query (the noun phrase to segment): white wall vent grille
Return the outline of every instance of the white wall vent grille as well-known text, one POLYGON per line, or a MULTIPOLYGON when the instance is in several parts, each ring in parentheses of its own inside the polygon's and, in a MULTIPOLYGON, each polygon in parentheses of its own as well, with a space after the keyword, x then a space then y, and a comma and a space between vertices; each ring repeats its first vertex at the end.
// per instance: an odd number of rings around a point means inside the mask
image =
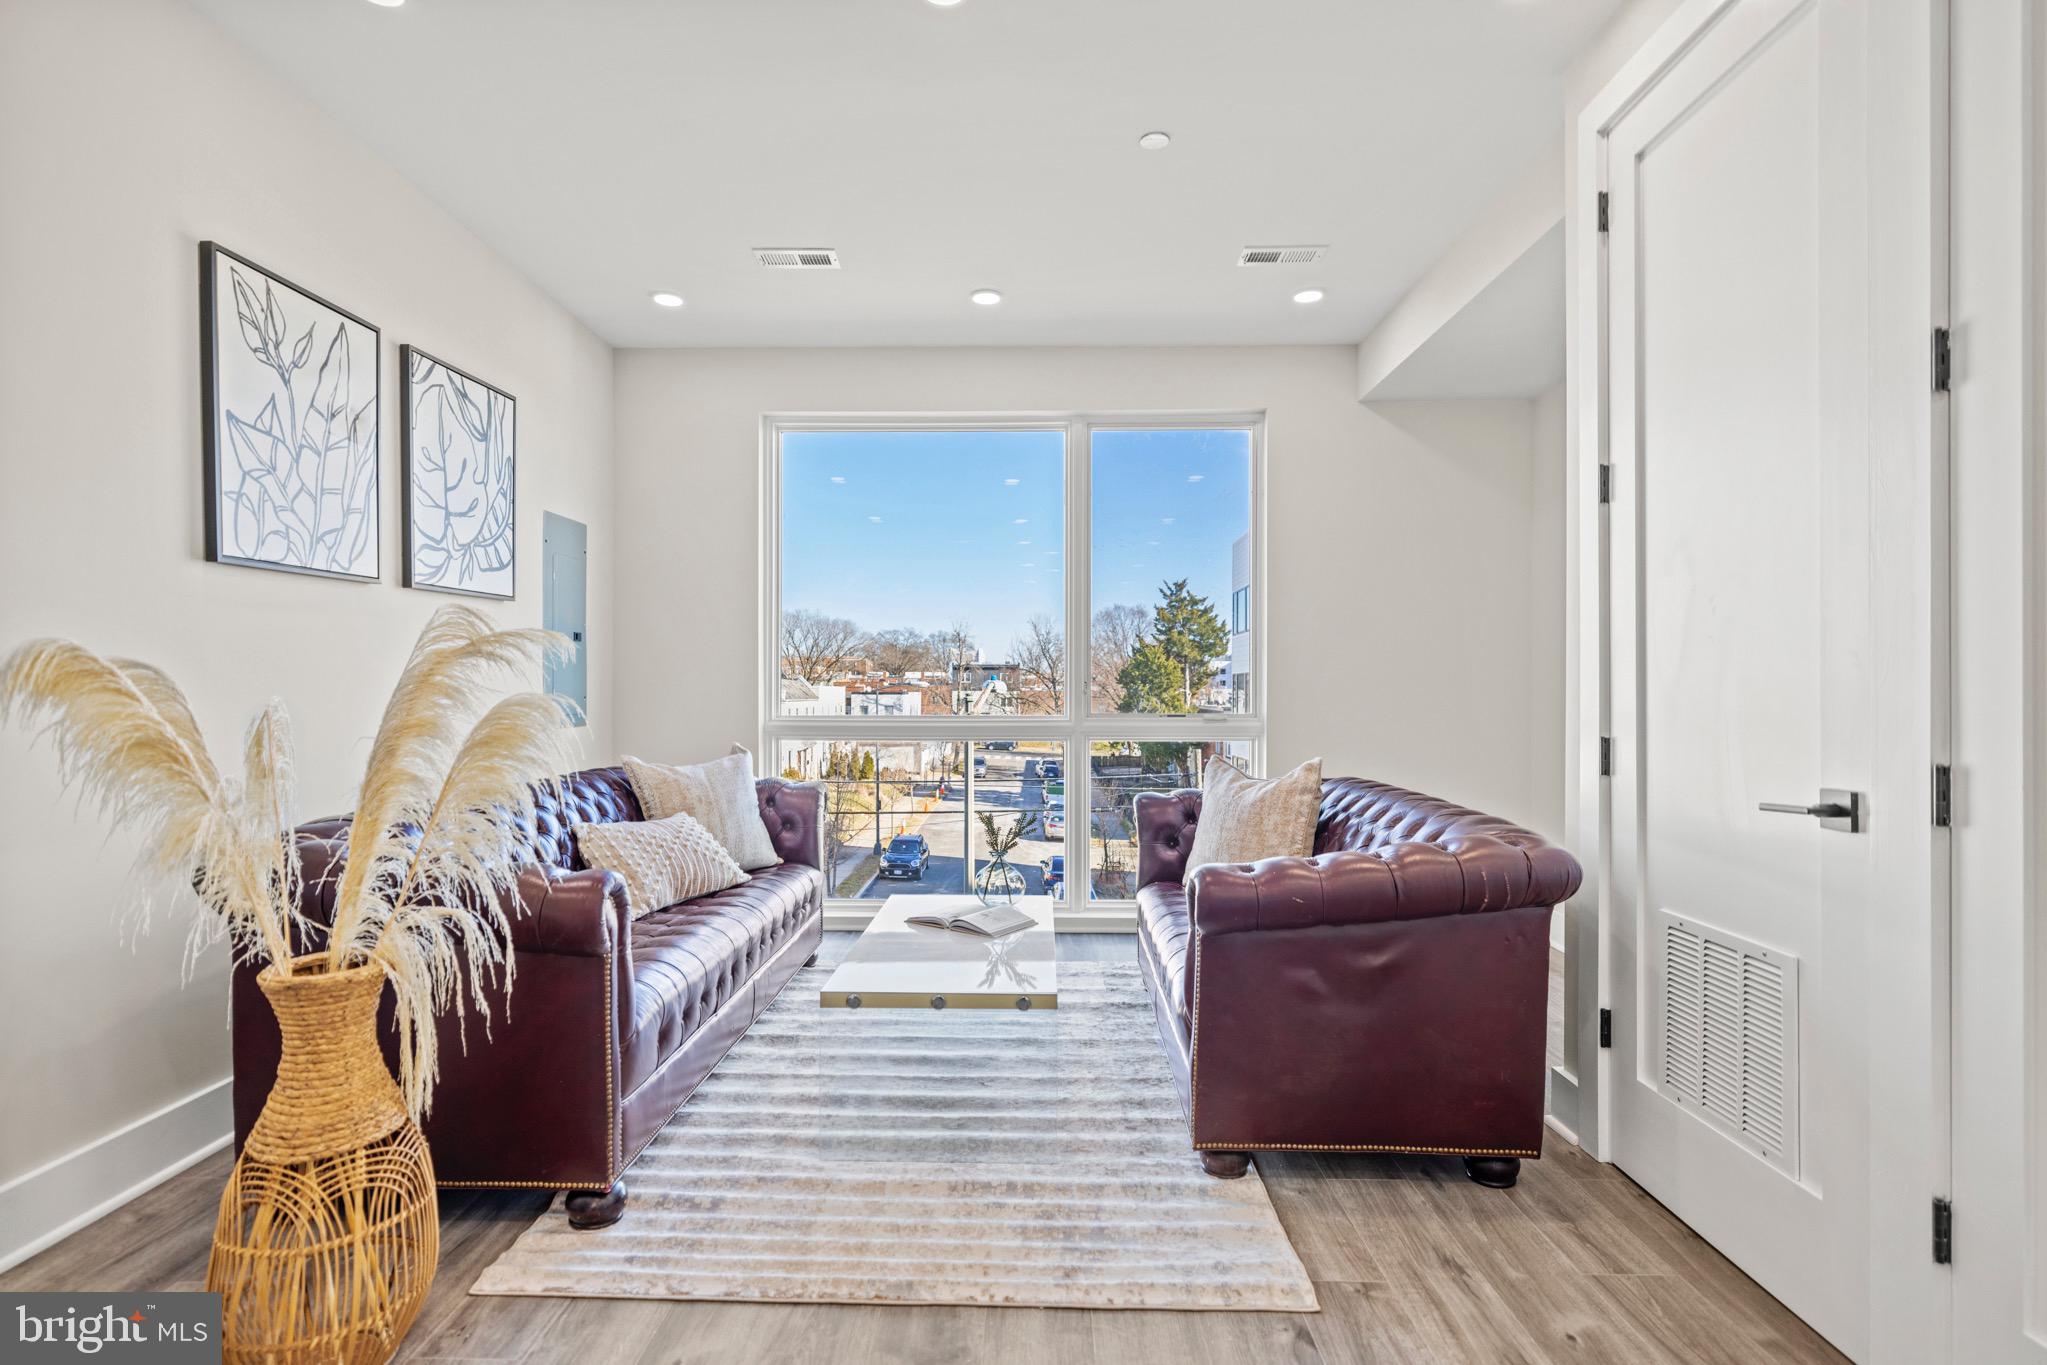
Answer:
POLYGON ((1254 246, 1241 249, 1238 262, 1239 266, 1307 264, 1321 261, 1328 254, 1328 246, 1254 246))
POLYGON ((834 248, 757 248, 753 249, 758 263, 764 267, 780 269, 840 269, 840 257, 834 248))
POLYGON ((1694 921, 1659 912, 1655 915, 1660 1053, 1653 1062, 1663 1094, 1738 1141, 1794 1179, 1798 1177, 1798 958, 1694 921))

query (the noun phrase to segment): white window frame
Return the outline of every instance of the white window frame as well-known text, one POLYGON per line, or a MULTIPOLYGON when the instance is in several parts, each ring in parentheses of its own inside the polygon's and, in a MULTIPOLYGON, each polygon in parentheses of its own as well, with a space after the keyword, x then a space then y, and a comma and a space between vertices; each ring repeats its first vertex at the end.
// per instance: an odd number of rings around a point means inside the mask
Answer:
MULTIPOLYGON (((771 413, 763 415, 760 434, 760 594, 757 650, 759 735, 762 771, 775 771, 782 741, 886 742, 912 740, 972 744, 995 738, 1064 742, 1068 812, 1092 810, 1090 742, 1114 739, 1246 744, 1254 774, 1264 772, 1271 672, 1267 665, 1266 421, 1264 411, 1228 411, 1001 413, 771 413), (781 438, 786 431, 1057 430, 1065 432, 1065 714, 1061 716, 779 716, 781 588, 781 438), (1091 714, 1089 654, 1091 618, 1091 442, 1094 431, 1115 430, 1240 429, 1251 433, 1251 648, 1254 688, 1250 712, 1179 715, 1091 714)), ((1070 895, 1057 916, 1060 931, 1130 932, 1136 926, 1133 900, 1092 900, 1070 895)), ((1065 843, 1066 884, 1070 888, 1091 886, 1091 838, 1076 836, 1089 822, 1068 819, 1065 843)), ((877 901, 834 897, 827 902, 827 928, 861 928, 879 907, 877 901)), ((972 810, 974 784, 970 760, 965 766, 966 809, 972 810)))

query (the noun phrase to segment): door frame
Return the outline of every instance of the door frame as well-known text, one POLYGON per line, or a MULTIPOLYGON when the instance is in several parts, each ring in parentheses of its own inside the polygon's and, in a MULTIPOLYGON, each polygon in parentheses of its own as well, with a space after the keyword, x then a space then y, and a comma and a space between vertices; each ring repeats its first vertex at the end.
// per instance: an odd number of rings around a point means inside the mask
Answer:
MULTIPOLYGON (((1873 626, 1880 640, 1924 641, 1925 670, 1876 689, 1877 732, 1907 738, 1878 759, 1873 791, 1887 798, 1871 818, 1909 818, 1926 837, 1891 841, 1901 852, 1880 866, 1881 900, 1871 903, 1874 939, 1869 986, 1870 1324, 1871 1360, 1939 1361, 1951 1358, 1951 1280, 1929 1254, 1932 1199, 1950 1193, 1949 836, 1932 825, 1929 803, 1902 795, 1928 791, 1934 764, 1950 762, 1951 593, 1947 398, 1934 394, 1929 375, 1930 338, 1948 319, 1948 0, 1889 0, 1869 16, 1870 270, 1888 287, 1871 290, 1869 335, 1873 626), (1885 542, 1874 539, 1877 526, 1910 528, 1885 542)), ((1602 737, 1612 735, 1611 512, 1599 499, 1601 466, 1610 460, 1607 238, 1597 228, 1611 130, 1693 46, 1745 0, 1687 0, 1589 103, 1572 131, 1579 175, 1570 205, 1574 366, 1569 382, 1567 493, 1571 529, 1569 650, 1577 677, 1567 756, 1569 840, 1586 868, 1585 885, 1567 909, 1574 1045, 1553 1085, 1584 1149, 1604 1160, 1613 1152, 1614 1053, 1600 1045, 1600 1011, 1621 1006, 1612 993, 1613 784, 1601 774, 1602 737)))
POLYGON ((2043 355, 2047 355, 2047 78, 2047 16, 2020 0, 1952 0, 1956 380, 1952 400, 1955 482, 1955 724, 1953 1138, 1955 1231, 1953 1359, 2017 1364, 2047 1360, 2047 1182, 2028 1149, 2047 1129, 2047 1023, 2047 938, 2038 929, 2047 859, 2038 795, 2047 777, 2047 572, 2047 475, 2043 475, 2043 355))

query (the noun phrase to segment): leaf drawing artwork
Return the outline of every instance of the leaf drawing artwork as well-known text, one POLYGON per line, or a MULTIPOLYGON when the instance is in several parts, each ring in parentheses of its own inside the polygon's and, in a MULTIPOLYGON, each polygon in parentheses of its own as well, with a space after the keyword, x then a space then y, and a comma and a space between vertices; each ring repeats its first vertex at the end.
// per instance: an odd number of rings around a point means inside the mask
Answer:
POLYGON ((507 599, 513 597, 516 579, 516 403, 512 396, 414 347, 401 347, 407 502, 407 585, 507 599))
POLYGON ((216 561, 372 580, 380 574, 378 329, 213 243, 204 243, 201 257, 205 397, 208 557, 216 561))

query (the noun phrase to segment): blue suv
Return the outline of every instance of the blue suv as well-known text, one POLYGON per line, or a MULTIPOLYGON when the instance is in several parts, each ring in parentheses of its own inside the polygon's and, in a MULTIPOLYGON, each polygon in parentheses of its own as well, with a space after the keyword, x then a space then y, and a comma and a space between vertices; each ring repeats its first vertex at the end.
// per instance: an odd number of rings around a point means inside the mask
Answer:
POLYGON ((878 874, 883 878, 921 879, 930 859, 929 845, 925 837, 920 835, 897 835, 883 853, 878 874))

